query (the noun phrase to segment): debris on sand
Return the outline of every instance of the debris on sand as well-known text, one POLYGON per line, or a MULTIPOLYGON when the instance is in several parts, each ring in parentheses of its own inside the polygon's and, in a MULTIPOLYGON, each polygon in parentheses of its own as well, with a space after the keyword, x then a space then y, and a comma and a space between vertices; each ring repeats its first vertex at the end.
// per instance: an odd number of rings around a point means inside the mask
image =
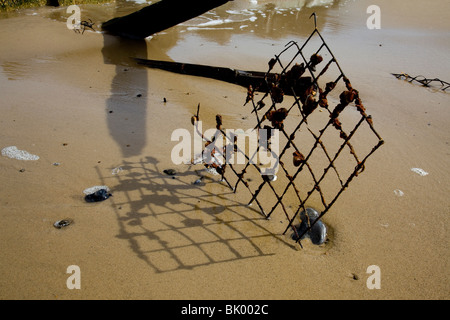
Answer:
POLYGON ((173 176, 177 174, 176 170, 172 169, 165 169, 163 172, 168 175, 172 175, 173 176))
POLYGON ((88 202, 98 202, 103 201, 109 198, 109 197, 113 195, 109 193, 108 192, 106 189, 101 189, 91 194, 85 196, 85 201, 88 202))
POLYGON ((73 220, 71 219, 65 218, 67 219, 60 220, 55 222, 53 225, 55 228, 60 229, 64 227, 68 226, 73 223, 73 220))
POLYGON ((38 160, 39 156, 31 154, 28 152, 24 150, 20 150, 15 146, 10 146, 2 149, 1 154, 12 159, 29 161, 27 160, 38 160))

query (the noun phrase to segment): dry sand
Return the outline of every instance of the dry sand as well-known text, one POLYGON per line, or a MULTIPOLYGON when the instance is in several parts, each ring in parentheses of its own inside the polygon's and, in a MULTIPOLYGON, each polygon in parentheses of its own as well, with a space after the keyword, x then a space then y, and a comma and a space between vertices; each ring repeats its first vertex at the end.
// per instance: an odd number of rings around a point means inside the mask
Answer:
MULTIPOLYGON (((381 30, 366 29, 367 8, 373 1, 341 1, 327 7, 303 7, 300 12, 280 11, 270 15, 263 5, 271 2, 282 9, 302 5, 305 1, 258 1, 264 16, 258 13, 258 20, 223 24, 220 30, 187 29, 205 21, 199 18, 161 33, 141 44, 90 31, 81 35, 67 29, 65 8, 39 8, 2 16, 0 20, 0 148, 16 146, 40 157, 38 161, 22 161, 0 156, 0 299, 410 299, 448 299, 450 290, 449 273, 449 126, 450 114, 448 94, 395 79, 390 72, 450 79, 450 66, 448 62, 450 26, 448 21, 450 6, 446 1, 376 1, 382 11, 381 30), (266 71, 267 61, 290 40, 305 41, 312 29, 312 21, 307 19, 313 10, 319 14, 318 26, 353 85, 358 89, 377 130, 386 142, 368 161, 364 172, 353 181, 324 218, 329 230, 329 243, 314 247, 307 238, 302 251, 280 233, 281 214, 266 221, 256 210, 245 206, 249 199, 246 192, 232 193, 213 176, 201 187, 191 185, 197 177, 193 167, 172 165, 170 154, 175 143, 170 138, 174 129, 181 128, 191 130, 190 117, 200 102, 205 127, 214 127, 214 115, 220 113, 229 127, 249 128, 253 122, 243 105, 246 89, 231 84, 138 67, 128 58, 134 56, 266 71), (104 202, 92 204, 83 201, 83 189, 97 185, 108 185, 114 196, 104 202), (69 265, 78 265, 81 271, 81 290, 69 290, 66 285, 69 265), (381 289, 369 290, 366 285, 369 265, 378 265, 381 271, 381 289), (54 229, 53 222, 64 218, 73 218, 74 224, 62 229, 54 229), (180 172, 175 180, 161 172, 169 167, 180 172), (426 177, 413 172, 411 168, 420 168, 429 173, 426 177), (122 171, 112 174, 120 166, 122 171)), ((132 6, 118 10, 112 5, 82 6, 82 14, 99 23, 120 14, 132 11, 132 6)), ((234 18, 230 11, 254 7, 247 1, 237 0, 205 16, 216 19, 234 18)))

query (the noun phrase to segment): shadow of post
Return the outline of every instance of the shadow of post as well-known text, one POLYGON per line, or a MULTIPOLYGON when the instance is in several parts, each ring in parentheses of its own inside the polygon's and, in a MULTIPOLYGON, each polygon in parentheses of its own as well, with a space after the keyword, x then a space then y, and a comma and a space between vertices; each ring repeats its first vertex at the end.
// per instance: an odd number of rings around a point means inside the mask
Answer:
POLYGON ((132 64, 131 57, 147 57, 147 45, 145 40, 132 40, 105 34, 104 35, 104 45, 102 52, 105 63, 116 65, 116 71, 111 84, 111 94, 106 103, 106 107, 108 127, 111 135, 120 148, 124 157, 140 155, 146 143, 147 86, 148 87, 147 71, 140 68, 134 68, 131 72, 132 64))

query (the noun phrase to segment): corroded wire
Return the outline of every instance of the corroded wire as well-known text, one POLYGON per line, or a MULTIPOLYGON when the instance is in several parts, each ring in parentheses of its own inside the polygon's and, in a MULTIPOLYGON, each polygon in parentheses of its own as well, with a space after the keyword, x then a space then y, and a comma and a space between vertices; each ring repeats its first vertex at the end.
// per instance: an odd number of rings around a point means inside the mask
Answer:
POLYGON ((420 75, 414 77, 409 75, 405 73, 402 73, 398 74, 392 73, 392 75, 401 80, 405 80, 409 82, 416 82, 421 84, 426 87, 430 87, 430 84, 435 83, 441 84, 440 85, 440 89, 444 91, 445 91, 450 88, 450 83, 447 82, 439 79, 438 78, 430 79, 420 75))
MULTIPOLYGON (((249 88, 245 105, 250 102, 256 118, 255 129, 278 129, 286 143, 283 147, 278 157, 278 164, 288 181, 281 193, 277 192, 272 181, 263 176, 261 183, 252 189, 244 178, 251 164, 261 174, 261 170, 258 165, 251 161, 255 155, 250 158, 246 155, 247 163, 242 171, 238 172, 231 166, 232 171, 238 179, 234 187, 227 183, 236 192, 238 185, 242 182, 252 195, 248 205, 255 201, 265 217, 269 218, 276 208, 280 205, 288 222, 283 235, 292 228, 296 236, 297 242, 325 215, 354 178, 364 171, 366 161, 384 142, 373 126, 372 117, 366 113, 358 92, 352 86, 329 47, 316 27, 304 44, 300 47, 296 41, 290 41, 281 52, 269 61, 269 67, 262 84, 267 90, 259 101, 254 101, 254 93, 258 88, 249 88), (294 84, 288 84, 287 89, 294 100, 289 109, 285 109, 285 118, 280 123, 271 118, 272 113, 281 111, 282 96, 275 96, 271 88, 278 88, 282 81, 286 81, 289 70, 296 66, 295 61, 301 57, 304 70, 311 76, 312 82, 305 92, 296 92, 294 84), (309 228, 300 235, 293 225, 301 210, 306 210, 307 202, 315 191, 319 194, 323 208, 318 219, 308 224, 309 228), (369 153, 362 156, 357 154, 356 150, 351 141, 357 131, 363 123, 367 124, 371 131, 378 140, 369 153), (329 119, 323 128, 316 133, 308 126, 308 118, 316 110, 321 108, 328 112, 329 119), (343 177, 335 164, 346 148, 356 163, 354 169, 348 177, 343 177), (355 106, 361 117, 353 127, 344 131, 339 116, 343 109, 355 106), (329 153, 322 139, 325 133, 331 130, 337 130, 342 141, 334 155, 329 153), (331 168, 334 172, 340 186, 333 196, 326 196, 321 185, 331 168), (310 133, 314 140, 312 148, 303 156, 295 140, 295 134, 301 131, 310 133), (322 173, 314 172, 310 163, 312 155, 316 149, 321 149, 329 163, 323 169, 322 173), (295 172, 291 174, 285 164, 284 157, 292 161, 291 154, 286 151, 292 147, 301 157, 295 172), (335 81, 328 82, 326 88, 320 87, 318 80, 325 76, 331 65, 335 65, 339 73, 335 81), (340 93, 340 102, 334 106, 330 106, 326 98, 329 93, 335 91, 336 85, 343 82, 346 89, 340 93), (294 214, 290 215, 284 200, 290 188, 294 190, 298 203, 294 214), (310 58, 305 57, 304 50, 306 46, 316 34, 321 40, 318 48, 310 58), (300 113, 299 121, 292 131, 288 132, 283 122, 297 109, 300 113), (263 208, 267 201, 261 191, 266 185, 277 200, 269 211, 263 208), (302 170, 308 170, 314 186, 305 191, 305 182, 295 180, 302 170), (332 57, 320 71, 316 71, 316 67, 323 59, 317 60, 318 55, 324 50, 332 57), (296 51, 285 65, 282 61, 292 48, 296 51), (270 73, 276 64, 282 69, 281 73, 275 76, 270 73), (271 104, 267 107, 262 101, 270 97, 271 104), (317 92, 304 98, 310 89, 317 92), (267 121, 271 122, 272 126, 262 126, 267 121), (300 196, 302 190, 307 196, 300 196)), ((230 144, 234 145, 232 138, 225 135, 230 144)), ((259 143, 256 151, 260 149, 259 143)))

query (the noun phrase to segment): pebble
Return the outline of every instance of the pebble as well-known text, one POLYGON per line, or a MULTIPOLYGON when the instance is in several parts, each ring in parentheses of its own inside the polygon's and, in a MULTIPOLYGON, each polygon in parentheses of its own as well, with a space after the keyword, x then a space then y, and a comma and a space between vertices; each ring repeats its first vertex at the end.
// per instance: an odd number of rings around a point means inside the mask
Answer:
POLYGON ((203 182, 203 178, 205 177, 201 177, 192 183, 195 185, 205 185, 203 182))
POLYGON ((410 170, 422 176, 425 176, 429 174, 429 173, 420 168, 413 168, 410 170))
POLYGON ((112 175, 116 175, 123 171, 123 168, 121 167, 116 167, 118 168, 114 168, 112 171, 112 175))
POLYGON ((64 219, 62 220, 56 221, 53 225, 55 226, 53 227, 60 229, 60 228, 68 226, 73 223, 73 220, 69 219, 64 219))
POLYGON ((163 172, 168 175, 176 175, 177 171, 176 173, 176 170, 172 169, 165 169, 163 172))
MULTIPOLYGON (((314 225, 305 235, 308 235, 311 240, 313 244, 318 245, 322 244, 326 241, 327 235, 327 230, 326 226, 323 222, 319 220, 314 225)), ((315 210, 311 208, 306 208, 306 214, 304 210, 300 213, 300 217, 302 221, 299 227, 297 227, 297 231, 298 235, 302 234, 309 226, 308 219, 311 225, 319 217, 319 213, 315 210)), ((295 234, 292 236, 294 240, 298 240, 297 239, 295 234)))
POLYGON ((108 193, 106 189, 101 189, 97 191, 96 192, 85 196, 85 201, 88 202, 98 202, 103 201, 109 198, 113 194, 108 193))
POLYGON ((264 180, 273 182, 277 180, 277 176, 275 175, 263 175, 263 178, 264 180))

